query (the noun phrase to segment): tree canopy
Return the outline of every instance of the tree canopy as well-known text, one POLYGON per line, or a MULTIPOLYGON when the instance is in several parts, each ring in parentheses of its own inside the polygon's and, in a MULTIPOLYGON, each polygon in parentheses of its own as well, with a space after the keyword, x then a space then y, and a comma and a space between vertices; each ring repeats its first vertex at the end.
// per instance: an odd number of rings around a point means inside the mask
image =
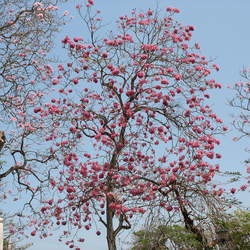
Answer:
MULTIPOLYGON (((239 239, 234 245, 247 244, 249 235, 243 233, 249 228, 244 221, 249 215, 242 212, 227 221, 225 211, 233 204, 233 200, 223 186, 214 184, 214 179, 222 174, 219 163, 222 156, 219 152, 219 135, 225 134, 228 130, 219 114, 215 113, 210 105, 211 90, 220 92, 222 85, 213 78, 219 67, 203 55, 198 44, 192 40, 194 26, 181 24, 175 16, 180 12, 178 8, 166 7, 163 11, 157 8, 142 11, 132 10, 129 14, 119 17, 114 28, 106 28, 102 20, 100 11, 95 9, 94 1, 90 0, 75 6, 88 34, 85 38, 80 35, 73 37, 66 35, 60 43, 67 55, 61 64, 50 59, 50 52, 54 43, 54 36, 68 13, 60 13, 56 2, 46 0, 39 2, 14 0, 9 2, 1 1, 0 12, 9 14, 0 21, 0 105, 1 113, 0 150, 1 156, 0 187, 4 188, 3 181, 14 180, 13 201, 25 199, 24 206, 15 215, 30 228, 29 236, 38 236, 42 239, 52 235, 53 229, 61 232, 60 241, 65 240, 69 248, 80 249, 80 244, 85 241, 84 230, 94 230, 98 237, 104 227, 109 250, 117 250, 117 237, 122 231, 132 229, 139 219, 150 220, 157 216, 168 223, 149 230, 144 230, 134 233, 138 238, 134 248, 167 249, 169 244, 178 249, 200 249, 212 247, 217 240, 217 226, 235 228, 229 233, 239 239), (238 225, 241 232, 239 237, 237 229, 238 225)), ((248 136, 249 84, 235 84, 236 96, 230 105, 240 108, 242 112, 234 124, 244 136, 248 136)), ((26 227, 18 227, 13 233, 25 234, 26 227)), ((243 184, 240 190, 245 190, 248 184, 243 184)), ((237 191, 233 187, 231 195, 237 191)))

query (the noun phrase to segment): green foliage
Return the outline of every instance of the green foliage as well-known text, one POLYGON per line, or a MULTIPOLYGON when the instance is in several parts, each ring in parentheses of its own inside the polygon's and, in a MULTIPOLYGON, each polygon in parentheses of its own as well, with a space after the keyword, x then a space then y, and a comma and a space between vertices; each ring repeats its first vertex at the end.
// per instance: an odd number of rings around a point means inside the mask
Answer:
POLYGON ((193 249, 202 249, 201 243, 197 240, 196 235, 190 232, 182 226, 178 225, 168 226, 162 225, 151 231, 146 231, 142 230, 134 233, 136 238, 132 250, 161 250, 173 249, 173 248, 182 250, 193 249))
MULTIPOLYGON (((245 211, 239 210, 232 214, 228 215, 225 219, 218 218, 214 222, 215 230, 217 227, 216 235, 210 235, 209 244, 205 246, 198 240, 196 235, 187 230, 184 226, 178 225, 166 226, 168 225, 161 225, 149 231, 147 230, 142 230, 134 233, 135 239, 133 246, 130 250, 166 250, 170 249, 187 250, 193 250, 212 249, 229 250, 227 249, 236 250, 250 250, 250 211, 245 211)), ((203 234, 206 234, 205 230, 203 234)), ((206 232, 209 234, 210 232, 206 232)))
POLYGON ((221 227, 223 229, 227 232, 226 244, 230 247, 235 250, 249 250, 250 248, 250 212, 239 210, 241 211, 236 211, 234 215, 230 217, 227 221, 219 222, 218 223, 221 227))

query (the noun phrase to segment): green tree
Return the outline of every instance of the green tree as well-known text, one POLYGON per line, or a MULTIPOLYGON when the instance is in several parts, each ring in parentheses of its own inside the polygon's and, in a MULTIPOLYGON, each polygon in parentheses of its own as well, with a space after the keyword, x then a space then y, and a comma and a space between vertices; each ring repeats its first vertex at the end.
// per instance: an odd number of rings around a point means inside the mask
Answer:
MULTIPOLYGON (((196 249, 198 250, 209 249, 213 250, 214 249, 224 250, 228 249, 237 250, 246 250, 250 249, 250 212, 241 210, 237 210, 234 214, 230 214, 224 215, 224 219, 220 218, 214 219, 214 229, 209 232, 204 228, 199 230, 199 232, 203 232, 203 236, 206 240, 200 241, 199 237, 184 226, 180 225, 161 225, 156 227, 151 230, 141 230, 137 232, 134 232, 135 239, 131 250, 169 250, 167 249, 186 250, 196 249)), ((194 224, 198 224, 196 220, 194 224)))
POLYGON ((229 216, 227 221, 222 221, 217 224, 221 226, 221 230, 217 232, 217 243, 220 247, 220 249, 230 249, 228 248, 235 250, 246 250, 250 249, 250 211, 239 210, 235 212, 233 216, 229 216))
POLYGON ((184 226, 178 225, 169 226, 165 225, 161 225, 151 231, 146 231, 142 230, 134 233, 135 239, 135 243, 131 250, 157 250, 178 249, 182 250, 186 249, 202 249, 202 243, 198 240, 196 235, 185 228, 184 226))

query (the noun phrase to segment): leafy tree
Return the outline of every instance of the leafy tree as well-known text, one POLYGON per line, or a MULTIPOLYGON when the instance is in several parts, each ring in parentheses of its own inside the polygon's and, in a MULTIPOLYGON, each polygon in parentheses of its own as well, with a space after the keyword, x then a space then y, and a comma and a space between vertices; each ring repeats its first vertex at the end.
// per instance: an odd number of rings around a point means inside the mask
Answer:
MULTIPOLYGON (((169 218, 162 217, 158 220, 149 223, 145 225, 145 230, 133 233, 136 237, 133 245, 133 249, 140 249, 139 245, 143 246, 147 249, 157 249, 157 244, 162 244, 162 249, 213 249, 213 247, 217 242, 216 233, 219 227, 218 224, 218 220, 222 221, 226 221, 227 217, 225 210, 227 202, 224 197, 218 198, 216 200, 211 197, 206 197, 206 199, 202 199, 198 197, 195 197, 192 204, 180 204, 180 215, 176 214, 169 218), (195 204, 197 204, 195 208, 191 209, 195 204)), ((232 205, 232 200, 228 202, 232 205)), ((160 215, 154 215, 158 218, 160 215)))
MULTIPOLYGON (((246 250, 250 248, 250 215, 249 211, 239 210, 237 210, 233 215, 229 216, 228 217, 227 221, 223 221, 219 220, 218 223, 222 230, 221 231, 223 234, 222 240, 218 240, 217 243, 221 248, 222 249, 226 249, 230 248, 236 250, 246 250)), ((218 239, 222 238, 220 237, 222 236, 218 235, 218 239)))
MULTIPOLYGON (((54 225, 65 229, 63 237, 73 235, 72 240, 66 241, 70 248, 77 248, 77 241, 83 242, 84 238, 80 235, 83 227, 88 231, 93 227, 95 218, 106 228, 108 249, 117 250, 116 237, 123 230, 130 229, 136 217, 149 214, 154 207, 167 216, 178 215, 183 216, 186 229, 201 237, 201 233, 194 225, 194 220, 213 204, 210 200, 216 201, 224 192, 224 188, 208 185, 219 170, 217 162, 222 156, 215 149, 219 142, 215 134, 224 133, 227 129, 205 100, 210 97, 206 90, 221 88, 220 84, 210 78, 211 70, 218 70, 218 66, 209 63, 199 51, 199 45, 191 42, 193 26, 185 26, 175 20, 174 15, 180 11, 174 8, 167 8, 163 15, 158 10, 142 12, 132 11, 130 15, 120 17, 117 28, 102 37, 100 13, 93 10, 93 1, 89 0, 86 9, 82 6, 76 6, 89 32, 89 39, 79 37, 71 38, 67 36, 62 40, 63 46, 68 50, 69 58, 65 65, 59 64, 56 70, 51 67, 43 67, 39 69, 45 84, 51 87, 50 91, 40 92, 39 99, 32 99, 33 114, 19 114, 16 123, 23 124, 23 119, 32 119, 32 138, 40 143, 39 153, 35 152, 33 159, 49 170, 49 192, 36 193, 42 188, 29 181, 29 176, 21 175, 23 183, 29 187, 42 206, 36 219, 31 220, 34 228, 31 235, 40 234, 41 238, 47 237, 54 225), (205 201, 202 206, 197 206, 197 199, 205 201), (44 153, 39 160, 40 150, 44 153)), ((30 201, 31 213, 36 215, 37 211, 30 201)), ((34 178, 38 178, 45 173, 38 172, 34 178)), ((42 183, 44 189, 48 183, 45 179, 42 183)), ((101 234, 98 223, 96 233, 101 234)))
POLYGON ((161 250, 174 249, 184 250, 191 249, 202 249, 202 245, 200 241, 197 240, 196 235, 189 231, 184 227, 179 225, 167 226, 162 225, 158 227, 152 231, 139 231, 134 233, 135 237, 135 241, 132 250, 139 250, 137 249, 146 250, 150 250, 163 249, 161 250))
MULTIPOLYGON (((143 249, 144 250, 163 249, 179 249, 177 250, 186 249, 217 249, 224 250, 222 249, 247 250, 250 246, 250 214, 248 211, 238 210, 233 214, 225 214, 221 217, 211 218, 213 221, 213 227, 212 231, 207 231, 208 229, 204 227, 202 231, 204 239, 206 236, 208 241, 201 242, 195 233, 192 232, 185 227, 180 225, 162 225, 155 227, 153 227, 149 230, 142 230, 134 233, 135 238, 133 244, 132 250, 143 249)), ((196 221, 196 225, 198 225, 200 221, 196 221)))

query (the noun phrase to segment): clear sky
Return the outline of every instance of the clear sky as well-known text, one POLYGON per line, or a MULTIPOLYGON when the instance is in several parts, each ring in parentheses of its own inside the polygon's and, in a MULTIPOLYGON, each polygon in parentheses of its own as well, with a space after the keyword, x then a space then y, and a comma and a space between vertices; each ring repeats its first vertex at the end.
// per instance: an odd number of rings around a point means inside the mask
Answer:
MULTIPOLYGON (((102 17, 109 22, 124 14, 129 13, 131 9, 135 8, 141 10, 150 8, 154 9, 158 1, 160 8, 164 8, 168 6, 179 8, 182 12, 176 16, 177 20, 187 25, 193 25, 195 29, 193 40, 198 42, 201 46, 203 54, 210 58, 215 59, 215 63, 220 66, 220 71, 215 75, 215 79, 225 85, 231 85, 235 82, 240 81, 239 71, 245 66, 250 66, 250 45, 249 18, 250 0, 148 0, 95 0, 95 6, 102 11, 102 17)), ((234 132, 226 136, 220 138, 222 142, 220 151, 223 155, 221 166, 223 170, 236 171, 243 170, 242 161, 247 158, 244 148, 246 147, 247 142, 234 143, 232 139, 234 132)), ((224 89, 217 94, 211 100, 218 115, 228 123, 230 122, 230 115, 232 112, 226 103, 230 98, 231 93, 229 89, 224 89)), ((83 231, 83 237, 87 239, 87 242, 83 244, 81 249, 86 250, 107 250, 105 236, 97 237, 94 232, 86 235, 86 231, 83 231)), ((61 243, 57 243, 55 237, 47 240, 42 240, 36 239, 30 250, 62 250, 69 248, 61 243)), ((80 36, 84 36, 82 27, 75 18, 60 34, 58 40, 68 34, 72 34, 80 36)), ((81 1, 70 0, 68 5, 71 15, 78 16, 74 11, 74 6, 81 1)), ((241 194, 240 198, 247 201, 247 196, 249 196, 249 192, 241 194)))

